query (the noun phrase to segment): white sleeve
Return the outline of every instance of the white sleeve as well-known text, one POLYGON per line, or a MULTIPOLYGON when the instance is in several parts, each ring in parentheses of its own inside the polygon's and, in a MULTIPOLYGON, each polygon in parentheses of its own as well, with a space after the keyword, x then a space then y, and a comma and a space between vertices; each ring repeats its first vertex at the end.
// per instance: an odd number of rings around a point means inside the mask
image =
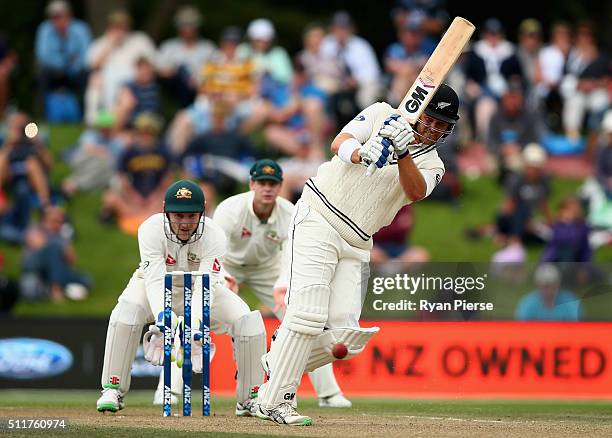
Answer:
POLYGON ((444 168, 436 168, 432 169, 419 169, 424 178, 426 183, 426 193, 425 197, 429 196, 432 192, 434 188, 438 185, 442 178, 445 172, 444 168))
POLYGON ((146 295, 153 315, 156 319, 158 314, 163 311, 163 297, 164 279, 166 272, 166 267, 165 263, 166 255, 164 244, 165 236, 163 233, 157 233, 156 227, 150 222, 146 222, 138 229, 138 241, 141 261, 140 268, 144 276, 145 288, 146 295))
POLYGON ((231 205, 226 201, 222 201, 217 207, 213 215, 213 219, 215 223, 221 227, 225 234, 225 237, 230 241, 234 228, 234 224, 236 217, 232 210, 231 205))
POLYGON ((340 132, 350 134, 358 140, 363 145, 372 135, 374 128, 375 122, 379 113, 385 106, 382 102, 378 102, 369 106, 362 111, 352 120, 344 126, 340 132))

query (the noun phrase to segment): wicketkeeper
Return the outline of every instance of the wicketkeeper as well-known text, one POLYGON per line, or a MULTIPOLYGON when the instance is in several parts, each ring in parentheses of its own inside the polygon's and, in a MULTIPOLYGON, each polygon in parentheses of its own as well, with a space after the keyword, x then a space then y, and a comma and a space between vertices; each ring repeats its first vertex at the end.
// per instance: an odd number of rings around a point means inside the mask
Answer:
MULTIPOLYGON (((138 239, 141 261, 111 314, 108 328, 102 377, 102 394, 97 403, 97 410, 115 412, 124 408, 124 397, 129 389, 131 368, 145 323, 153 323, 143 338, 145 358, 155 365, 163 365, 163 344, 164 276, 169 271, 201 271, 210 274, 211 304, 211 329, 219 333, 227 333, 233 337, 234 355, 237 365, 236 416, 250 416, 253 402, 250 391, 264 381, 260 359, 266 348, 265 328, 259 311, 251 311, 245 302, 225 286, 222 271, 222 261, 227 248, 224 231, 211 218, 205 218, 205 198, 200 186, 190 181, 182 180, 171 185, 165 194, 164 211, 148 218, 139 228, 138 239)), ((202 373, 202 329, 199 311, 192 311, 192 359, 194 372, 202 373)), ((182 276, 178 276, 173 287, 173 334, 178 324, 178 315, 183 315, 183 291, 182 276)), ((192 309, 202 309, 201 278, 194 277, 192 309)), ((175 344, 180 341, 175 337, 175 344)))

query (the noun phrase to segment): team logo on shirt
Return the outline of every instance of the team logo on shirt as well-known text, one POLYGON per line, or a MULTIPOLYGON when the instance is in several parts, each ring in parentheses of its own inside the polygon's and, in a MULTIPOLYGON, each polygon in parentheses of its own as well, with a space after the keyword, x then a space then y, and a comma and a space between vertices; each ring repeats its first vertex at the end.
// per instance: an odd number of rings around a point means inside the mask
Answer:
POLYGON ((187 254, 187 258, 189 262, 196 263, 198 263, 202 260, 194 253, 190 252, 187 254))
POLYGON ((191 199, 192 196, 192 192, 188 189, 184 187, 181 187, 176 193, 175 198, 180 199, 191 199))
POLYGON ((221 268, 221 266, 219 261, 216 257, 215 259, 212 266, 212 271, 216 273, 220 272, 221 268))
POLYGON ((176 264, 176 260, 170 255, 167 255, 167 257, 165 263, 167 265, 174 265, 176 264))
POLYGON ((270 230, 265 236, 266 238, 275 242, 276 242, 280 241, 280 237, 276 231, 270 230))
POLYGON ((248 228, 244 227, 243 226, 241 233, 241 238, 250 238, 252 235, 252 233, 248 228))
POLYGON ((354 119, 354 120, 359 121, 363 121, 365 120, 365 116, 361 115, 357 115, 354 119))

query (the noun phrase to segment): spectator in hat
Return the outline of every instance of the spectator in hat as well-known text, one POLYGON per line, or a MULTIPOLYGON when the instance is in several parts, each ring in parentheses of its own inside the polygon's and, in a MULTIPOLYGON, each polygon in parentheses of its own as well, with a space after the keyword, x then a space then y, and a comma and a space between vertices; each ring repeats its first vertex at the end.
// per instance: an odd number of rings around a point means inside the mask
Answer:
POLYGON ((497 102, 507 88, 507 82, 509 78, 523 78, 523 73, 516 52, 515 46, 505 38, 504 30, 501 22, 495 18, 489 18, 483 23, 480 40, 476 41, 466 56, 464 68, 468 73, 467 75, 470 80, 466 86, 466 93, 474 112, 474 119, 477 139, 486 140, 490 120, 497 107, 497 102))
POLYGON ((380 97, 380 80, 381 73, 376 54, 370 43, 355 34, 355 27, 351 16, 345 11, 338 11, 333 15, 329 34, 325 38, 322 45, 323 54, 334 57, 343 61, 346 67, 345 77, 343 81, 346 90, 354 93, 354 98, 358 108, 353 114, 373 103, 380 97))
MULTIPOLYGON (((218 101, 222 101, 232 106, 232 111, 227 121, 229 129, 238 129, 256 113, 259 103, 258 94, 258 82, 253 60, 249 57, 240 54, 238 48, 242 39, 242 33, 239 27, 229 26, 222 30, 219 42, 219 48, 208 62, 201 68, 201 81, 196 99, 192 105, 177 114, 171 124, 169 131, 169 142, 172 152, 176 158, 181 156, 190 140, 209 131, 212 127, 212 114, 214 105, 218 101)), ((252 127, 260 126, 260 120, 255 120, 252 127)), ((242 129, 247 132, 251 129, 242 129)))
POLYGON ((506 88, 501 97, 499 105, 492 116, 489 124, 487 145, 490 151, 498 159, 498 170, 499 182, 503 184, 510 173, 520 170, 521 164, 521 153, 526 144, 539 142, 545 130, 543 115, 538 110, 528 108, 525 101, 525 94, 523 84, 520 78, 511 78, 507 84, 506 88))
POLYGON ((303 44, 303 49, 297 54, 296 59, 302 69, 308 81, 314 86, 325 93, 328 97, 334 95, 341 89, 344 70, 344 64, 337 58, 323 53, 322 48, 322 44, 326 34, 325 28, 322 24, 316 23, 311 23, 305 27, 302 38, 303 44))
POLYGON ((550 179, 546 172, 547 155, 544 149, 537 142, 526 145, 521 154, 523 170, 507 180, 505 191, 505 197, 502 202, 501 210, 497 218, 497 228, 499 235, 500 243, 508 242, 513 243, 539 243, 543 242, 541 230, 535 220, 536 214, 540 213, 547 224, 553 220, 549 208, 549 202, 551 191, 551 184, 550 179))
POLYGON ((48 19, 38 26, 35 39, 35 51, 38 73, 38 80, 41 92, 43 96, 52 91, 59 89, 68 89, 78 95, 82 95, 87 76, 87 68, 86 57, 91 41, 91 32, 87 23, 73 17, 69 3, 63 0, 53 0, 47 5, 46 12, 48 19))
POLYGON ((151 113, 141 113, 136 119, 134 123, 135 134, 133 143, 127 146, 119 158, 117 182, 112 188, 104 193, 100 219, 105 222, 110 222, 114 217, 122 231, 128 234, 135 234, 141 222, 153 213, 161 211, 162 207, 161 202, 166 188, 170 183, 171 176, 170 169, 171 159, 164 146, 159 142, 158 136, 163 124, 158 116, 151 113))
POLYGON ((521 298, 517 306, 515 313, 515 319, 523 321, 579 321, 582 313, 579 299, 574 293, 561 287, 561 276, 559 271, 553 264, 545 263, 537 267, 534 274, 534 280, 536 285, 536 289, 521 298))
POLYGON ((171 96, 177 99, 181 107, 186 107, 194 101, 197 91, 201 69, 212 57, 216 49, 214 43, 207 39, 199 38, 198 32, 202 26, 203 19, 198 9, 192 6, 182 6, 177 12, 174 18, 174 22, 177 33, 177 37, 164 41, 161 45, 156 61, 158 73, 162 79, 162 83, 169 91, 171 96))
POLYGON ((276 83, 280 86, 288 86, 291 82, 293 74, 293 70, 291 62, 286 50, 280 46, 273 44, 276 34, 275 29, 271 21, 265 18, 259 18, 250 22, 247 31, 247 35, 248 41, 241 44, 238 50, 238 56, 252 58, 255 64, 255 69, 262 78, 268 78, 276 83))
POLYGON ((107 188, 110 182, 118 160, 123 148, 123 142, 119 136, 115 135, 115 116, 109 112, 99 112, 91 128, 84 131, 78 141, 78 147, 68 160, 71 168, 71 174, 63 181, 62 188, 64 194, 69 197, 78 192, 92 191, 107 188))
POLYGON ((524 76, 528 96, 534 87, 540 80, 541 72, 541 68, 539 64, 539 54, 542 47, 542 27, 539 21, 534 18, 526 18, 519 24, 518 39, 517 56, 524 76))
POLYGON ((107 20, 107 27, 103 35, 94 41, 87 54, 87 61, 92 73, 89 79, 85 98, 86 120, 90 125, 95 119, 95 115, 102 110, 112 111, 122 85, 135 78, 137 60, 144 57, 152 61, 155 57, 156 51, 153 43, 149 36, 142 32, 131 31, 132 20, 129 14, 121 9, 110 13, 107 20))
POLYGON ((433 50, 425 44, 424 35, 422 28, 422 17, 419 15, 411 15, 402 25, 398 32, 398 41, 392 44, 387 48, 384 58, 385 69, 391 76, 391 82, 388 99, 389 103, 396 107, 401 101, 429 57, 433 50))
POLYGON ((136 70, 134 79, 126 83, 121 89, 114 109, 114 113, 116 118, 116 126, 121 129, 131 125, 137 116, 142 113, 160 113, 160 102, 159 89, 155 77, 155 71, 152 63, 147 57, 141 57, 136 62, 136 70))

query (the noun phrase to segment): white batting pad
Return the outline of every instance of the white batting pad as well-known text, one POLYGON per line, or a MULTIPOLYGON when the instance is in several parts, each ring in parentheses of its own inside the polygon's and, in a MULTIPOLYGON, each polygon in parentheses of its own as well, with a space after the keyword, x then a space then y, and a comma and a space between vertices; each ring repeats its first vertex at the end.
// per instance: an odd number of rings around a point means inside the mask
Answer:
POLYGON ((266 337, 265 328, 262 317, 259 311, 252 311, 239 319, 233 324, 232 331, 234 354, 238 370, 237 375, 237 381, 236 394, 238 402, 243 402, 249 398, 252 386, 259 386, 263 383, 264 375, 264 371, 261 364, 260 359, 266 351, 266 337))
POLYGON ((117 382, 121 392, 126 393, 129 389, 131 378, 131 369, 140 341, 140 336, 147 318, 147 312, 141 305, 125 301, 119 301, 111 313, 106 340, 103 371, 101 381, 102 385, 117 382))

